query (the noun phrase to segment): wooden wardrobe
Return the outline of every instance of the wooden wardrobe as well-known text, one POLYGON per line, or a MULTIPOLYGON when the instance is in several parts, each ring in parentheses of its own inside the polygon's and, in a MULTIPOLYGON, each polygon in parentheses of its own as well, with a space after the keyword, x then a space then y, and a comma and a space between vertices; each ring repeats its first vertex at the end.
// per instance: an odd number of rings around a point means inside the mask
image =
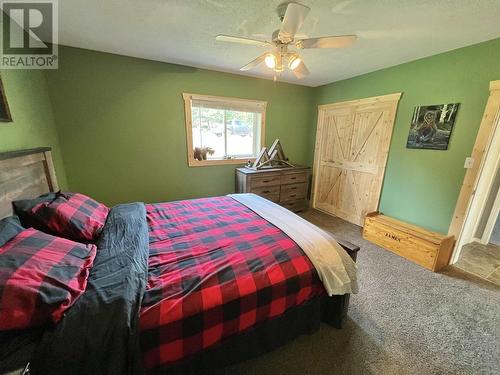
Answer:
POLYGON ((366 214, 377 210, 393 128, 396 112, 401 93, 387 95, 318 106, 318 117, 313 174, 312 201, 313 208, 332 214, 355 224, 362 225, 366 214))

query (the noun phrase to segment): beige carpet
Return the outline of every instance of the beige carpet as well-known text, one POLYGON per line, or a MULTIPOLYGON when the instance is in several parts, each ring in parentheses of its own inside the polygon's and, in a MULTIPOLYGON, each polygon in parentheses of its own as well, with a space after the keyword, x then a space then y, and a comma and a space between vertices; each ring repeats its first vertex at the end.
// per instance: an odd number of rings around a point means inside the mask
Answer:
POLYGON ((339 331, 324 324, 316 334, 303 336, 276 351, 217 372, 221 374, 271 374, 275 375, 324 374, 500 374, 500 287, 452 268, 440 274, 433 273, 376 246, 362 239, 359 227, 314 211, 309 211, 302 216, 340 237, 362 246, 358 259, 360 294, 352 296, 349 315, 345 328, 339 331))

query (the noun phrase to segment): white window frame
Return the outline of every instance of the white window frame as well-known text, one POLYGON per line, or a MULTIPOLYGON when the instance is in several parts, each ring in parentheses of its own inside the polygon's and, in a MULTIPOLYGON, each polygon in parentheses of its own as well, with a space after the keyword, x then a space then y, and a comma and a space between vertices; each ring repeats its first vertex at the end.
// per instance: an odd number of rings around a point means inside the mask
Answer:
POLYGON ((224 159, 213 159, 200 161, 194 158, 194 153, 192 127, 192 101, 195 100, 217 102, 227 104, 228 108, 235 107, 241 107, 249 109, 249 110, 261 113, 260 136, 260 149, 257 150, 257 154, 265 143, 265 123, 267 102, 254 100, 226 97, 202 95, 187 93, 183 93, 184 104, 185 108, 185 118, 188 164, 190 167, 199 166, 206 166, 232 164, 244 164, 248 161, 254 161, 255 157, 236 158, 224 159))

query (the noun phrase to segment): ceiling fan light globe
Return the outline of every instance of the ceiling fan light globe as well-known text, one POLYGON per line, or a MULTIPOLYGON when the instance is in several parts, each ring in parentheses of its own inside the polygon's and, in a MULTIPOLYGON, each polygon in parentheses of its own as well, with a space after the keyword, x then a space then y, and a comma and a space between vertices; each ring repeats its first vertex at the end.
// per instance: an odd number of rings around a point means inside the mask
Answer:
POLYGON ((265 58, 265 63, 268 68, 274 69, 276 65, 276 56, 275 56, 272 54, 268 54, 265 58))
POLYGON ((298 56, 294 56, 290 58, 289 63, 289 68, 292 70, 294 70, 298 67, 302 61, 300 57, 298 56))

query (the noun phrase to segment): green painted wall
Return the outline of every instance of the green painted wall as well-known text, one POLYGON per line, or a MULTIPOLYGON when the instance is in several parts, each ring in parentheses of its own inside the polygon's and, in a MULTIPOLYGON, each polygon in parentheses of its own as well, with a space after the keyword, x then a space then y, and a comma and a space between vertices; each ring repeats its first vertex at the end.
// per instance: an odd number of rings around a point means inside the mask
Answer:
POLYGON ((7 123, 0 122, 0 151, 5 151, 46 146, 53 146, 53 157, 59 182, 62 187, 66 187, 66 178, 61 156, 61 152, 50 100, 45 77, 42 71, 28 70, 2 70, 1 75, 13 122, 7 123))
MULTIPOLYGON (((70 189, 85 192, 109 204, 136 200, 159 201, 232 193, 234 184, 234 166, 198 167, 188 168, 186 158, 186 144, 182 92, 238 97, 268 101, 266 140, 268 144, 279 136, 291 160, 311 166, 316 124, 316 104, 320 104, 399 92, 403 92, 396 119, 380 206, 383 212, 394 217, 442 232, 447 232, 464 173, 463 164, 465 157, 470 154, 488 95, 488 85, 491 80, 500 79, 500 39, 491 41, 419 60, 316 88, 310 88, 229 74, 66 47, 61 48, 60 70, 45 72, 55 116, 70 189), (414 105, 461 102, 461 105, 448 151, 416 150, 406 149, 406 140, 414 105)), ((21 81, 43 87, 43 81, 36 75, 21 81)))
POLYGON ((297 163, 309 163, 311 156, 309 148, 310 131, 314 121, 314 89, 305 87, 217 72, 72 48, 64 47, 60 49, 59 71, 47 71, 47 79, 56 117, 70 189, 86 193, 108 204, 138 200, 148 202, 226 194, 234 191, 234 166, 187 167, 187 158, 184 113, 182 93, 186 92, 263 100, 268 101, 266 124, 266 140, 268 144, 279 136, 290 159, 297 163))
MULTIPOLYGON (((500 38, 491 41, 422 59, 316 88, 316 104, 322 104, 399 92, 404 92, 399 104, 390 150, 380 205, 380 210, 386 214, 427 228, 446 233, 448 229, 465 172, 463 165, 466 156, 470 155, 489 93, 488 89, 490 81, 500 79, 500 38), (421 105, 449 103, 461 103, 448 151, 418 150, 406 149, 406 141, 414 106, 421 105)), ((311 149, 315 135, 310 140, 311 149)))

